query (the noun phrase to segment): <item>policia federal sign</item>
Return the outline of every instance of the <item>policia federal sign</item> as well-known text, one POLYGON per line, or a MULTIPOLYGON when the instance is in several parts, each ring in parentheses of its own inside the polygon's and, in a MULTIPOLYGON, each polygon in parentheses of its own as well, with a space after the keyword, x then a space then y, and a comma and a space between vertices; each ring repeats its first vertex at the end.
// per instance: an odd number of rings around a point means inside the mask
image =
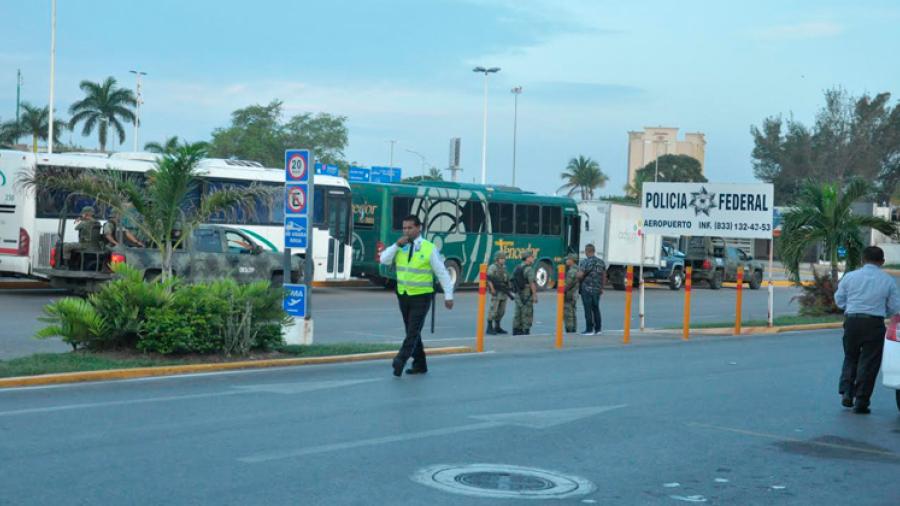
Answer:
POLYGON ((676 236, 719 236, 733 238, 758 238, 771 239, 773 228, 773 186, 769 184, 668 183, 643 183, 642 200, 643 233, 676 236))

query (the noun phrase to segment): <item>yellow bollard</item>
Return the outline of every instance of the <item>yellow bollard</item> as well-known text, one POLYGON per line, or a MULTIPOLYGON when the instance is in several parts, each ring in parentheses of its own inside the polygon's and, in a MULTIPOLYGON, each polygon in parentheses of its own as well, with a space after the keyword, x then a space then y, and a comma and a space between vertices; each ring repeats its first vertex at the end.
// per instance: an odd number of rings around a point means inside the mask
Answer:
POLYGON ((736 301, 736 317, 735 322, 734 335, 740 335, 742 326, 742 298, 744 275, 744 268, 742 265, 737 272, 737 283, 736 290, 737 288, 736 301))
POLYGON ((689 340, 690 315, 691 289, 692 285, 692 266, 686 266, 685 283, 685 301, 684 308, 683 331, 683 340, 689 340))
POLYGON ((629 344, 630 339, 632 304, 632 298, 634 274, 633 266, 629 265, 626 270, 626 284, 625 307, 624 332, 623 339, 623 344, 629 344))
POLYGON ((476 335, 476 352, 484 352, 485 311, 486 295, 486 284, 487 279, 486 275, 488 264, 481 264, 479 271, 479 287, 478 310, 478 317, 476 335))
POLYGON ((563 346, 563 327, 565 295, 565 265, 558 265, 558 271, 557 294, 556 336, 556 340, 555 347, 560 350, 563 346))

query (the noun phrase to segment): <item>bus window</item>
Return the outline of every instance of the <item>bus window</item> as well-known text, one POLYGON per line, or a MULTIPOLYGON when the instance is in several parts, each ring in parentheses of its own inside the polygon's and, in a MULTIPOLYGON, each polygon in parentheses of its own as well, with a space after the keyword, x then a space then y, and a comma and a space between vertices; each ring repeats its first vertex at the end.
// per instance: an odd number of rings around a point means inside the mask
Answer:
POLYGON ((468 233, 483 233, 485 226, 485 215, 483 203, 480 201, 466 201, 461 203, 461 215, 459 221, 460 226, 458 231, 468 233))
POLYGON ((556 206, 546 206, 542 208, 542 234, 552 236, 561 236, 561 208, 556 206))
MULTIPOLYGON (((254 206, 249 210, 237 207, 215 213, 209 219, 209 223, 226 224, 257 225, 279 225, 283 223, 283 207, 280 197, 257 199, 254 206)), ((201 187, 191 191, 187 199, 189 203, 198 206, 200 199, 224 189, 238 189, 250 187, 251 182, 245 181, 221 180, 206 180, 202 188, 202 198, 201 196, 201 187)), ((277 184, 265 184, 266 188, 275 190, 281 186, 277 184)))
POLYGON ((513 233, 513 220, 514 208, 513 204, 495 203, 489 203, 489 210, 491 218, 492 233, 497 234, 509 234, 513 233))
POLYGON ((411 210, 413 199, 409 197, 393 197, 392 214, 392 230, 402 230, 402 219, 411 214, 411 210))
POLYGON ((329 235, 344 244, 350 244, 351 240, 350 233, 350 194, 346 189, 330 187, 327 191, 322 192, 327 202, 328 224, 329 235))
POLYGON ((515 229, 517 234, 525 234, 536 235, 540 234, 540 207, 536 205, 524 205, 520 204, 516 206, 516 214, 515 219, 516 227, 515 229))

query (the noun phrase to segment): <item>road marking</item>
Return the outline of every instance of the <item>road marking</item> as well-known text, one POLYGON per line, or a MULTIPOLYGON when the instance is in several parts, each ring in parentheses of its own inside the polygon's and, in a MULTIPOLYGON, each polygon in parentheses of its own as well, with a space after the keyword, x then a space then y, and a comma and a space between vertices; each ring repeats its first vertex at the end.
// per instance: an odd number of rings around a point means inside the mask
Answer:
POLYGON ((464 432, 496 428, 509 425, 513 425, 537 429, 543 429, 585 418, 601 413, 625 407, 625 405, 609 406, 494 414, 470 416, 470 418, 484 421, 477 423, 390 436, 372 438, 310 447, 293 450, 264 453, 238 458, 238 461, 250 464, 267 462, 317 454, 394 443, 404 442, 432 437, 450 435, 464 432))
POLYGON ((348 386, 380 380, 381 379, 365 379, 361 380, 329 381, 289 384, 285 383, 265 385, 266 384, 240 387, 235 387, 235 390, 175 396, 168 396, 89 403, 83 403, 16 410, 0 412, 0 417, 45 413, 107 407, 190 400, 237 395, 251 394, 260 392, 286 394, 293 394, 338 387, 348 386))
POLYGON ((692 422, 687 424, 688 426, 712 429, 756 437, 796 443, 814 446, 826 447, 830 448, 857 452, 875 455, 897 459, 900 459, 900 454, 886 451, 876 450, 846 445, 815 441, 811 441, 780 435, 727 427, 692 422))

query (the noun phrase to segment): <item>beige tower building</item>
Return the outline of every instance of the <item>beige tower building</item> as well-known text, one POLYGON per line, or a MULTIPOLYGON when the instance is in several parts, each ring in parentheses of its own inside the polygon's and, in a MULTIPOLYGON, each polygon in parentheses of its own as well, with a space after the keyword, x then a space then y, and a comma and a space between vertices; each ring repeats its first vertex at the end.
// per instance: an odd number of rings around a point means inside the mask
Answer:
POLYGON ((701 166, 701 171, 705 170, 705 135, 701 133, 686 133, 683 140, 677 140, 678 128, 658 127, 645 127, 644 131, 628 131, 629 140, 628 153, 628 184, 633 185, 636 171, 653 161, 659 156, 669 154, 690 156, 698 160, 701 166))

